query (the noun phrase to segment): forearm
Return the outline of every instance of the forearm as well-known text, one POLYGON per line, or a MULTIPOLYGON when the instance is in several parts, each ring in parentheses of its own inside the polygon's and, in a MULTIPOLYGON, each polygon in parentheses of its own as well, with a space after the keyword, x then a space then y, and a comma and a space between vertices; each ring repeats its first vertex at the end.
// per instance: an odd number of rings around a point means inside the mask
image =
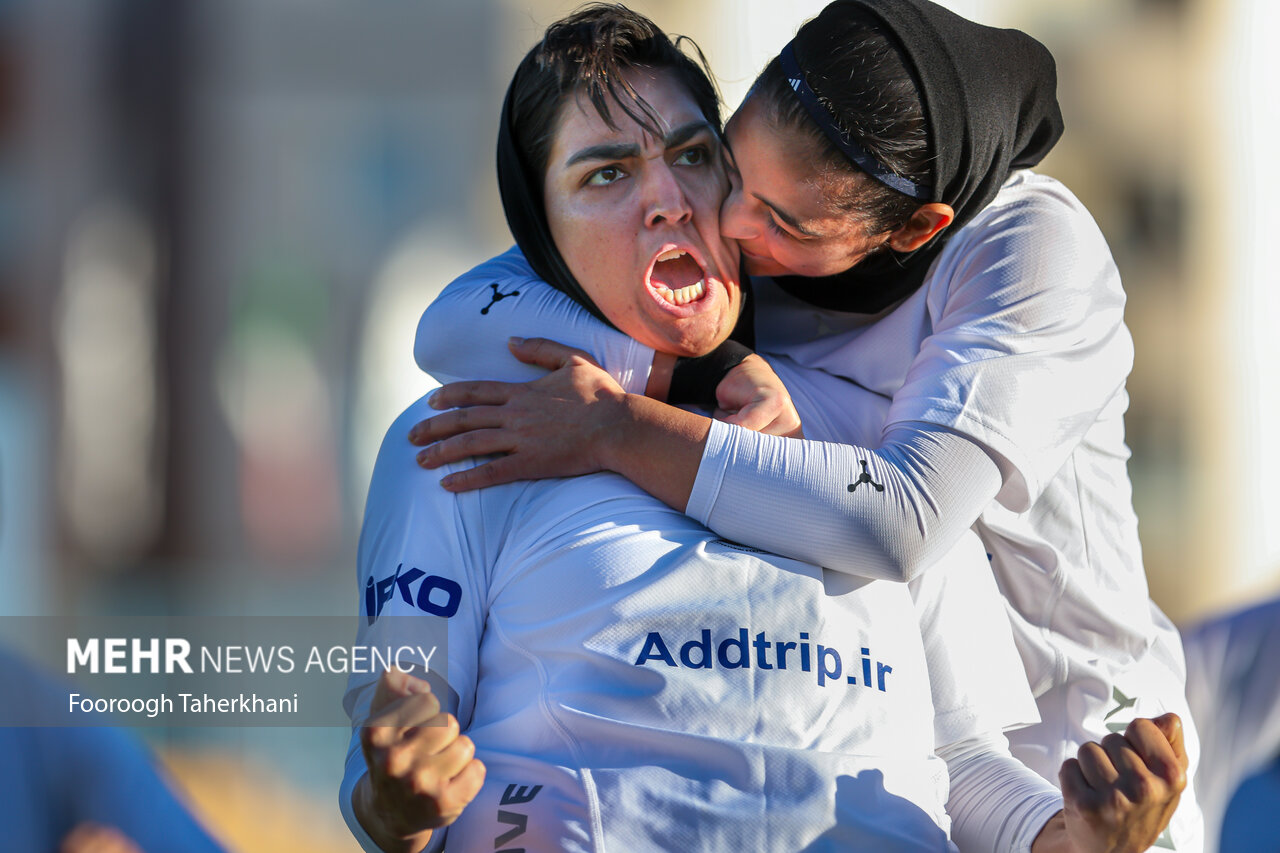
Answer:
POLYGON ((1055 828, 1063 828, 1061 794, 1049 783, 1012 757, 1003 734, 977 738, 939 750, 940 755, 947 761, 951 789, 947 809, 952 818, 952 837, 961 851, 1010 851, 1038 853, 1068 853, 1065 831, 1057 832, 1055 828))
POLYGON ((707 446, 685 511, 724 537, 857 576, 908 581, 948 550, 994 498, 1001 484, 999 469, 983 449, 964 437, 930 425, 914 424, 894 429, 877 450, 825 442, 788 440, 717 424, 709 427, 702 443, 707 446))
POLYGON ((625 397, 618 426, 609 430, 602 450, 601 461, 605 468, 620 474, 655 497, 677 510, 684 511, 695 480, 711 423, 711 419, 645 397, 630 394, 625 397))

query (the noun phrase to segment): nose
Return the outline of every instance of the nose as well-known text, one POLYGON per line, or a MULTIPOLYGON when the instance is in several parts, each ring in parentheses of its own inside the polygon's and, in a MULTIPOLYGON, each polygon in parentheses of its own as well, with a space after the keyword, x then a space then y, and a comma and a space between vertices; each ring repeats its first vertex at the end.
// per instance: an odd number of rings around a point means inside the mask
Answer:
POLYGON ((731 184, 731 189, 721 206, 721 232, 724 237, 736 240, 748 240, 758 236, 758 230, 754 225, 743 195, 741 182, 734 180, 731 184))
POLYGON ((646 185, 646 226, 653 227, 662 224, 672 225, 685 223, 691 220, 692 208, 684 189, 677 177, 665 163, 648 170, 646 185))

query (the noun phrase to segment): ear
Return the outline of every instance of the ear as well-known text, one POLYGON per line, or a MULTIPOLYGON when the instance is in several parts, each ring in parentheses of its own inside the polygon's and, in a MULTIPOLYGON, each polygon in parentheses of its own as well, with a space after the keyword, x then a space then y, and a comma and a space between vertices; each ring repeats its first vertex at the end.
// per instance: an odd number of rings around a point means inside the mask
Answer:
POLYGON ((890 234, 887 243, 895 251, 903 253, 917 250, 954 221, 954 211, 951 206, 941 203, 926 203, 918 208, 906 223, 890 234))

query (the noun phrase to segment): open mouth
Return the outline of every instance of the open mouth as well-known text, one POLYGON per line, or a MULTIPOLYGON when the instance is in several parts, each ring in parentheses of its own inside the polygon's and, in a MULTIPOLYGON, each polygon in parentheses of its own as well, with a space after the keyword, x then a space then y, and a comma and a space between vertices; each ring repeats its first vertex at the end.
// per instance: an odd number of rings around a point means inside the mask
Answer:
POLYGON ((649 283, 652 289, 660 298, 673 305, 682 306, 700 300, 707 292, 705 272, 696 258, 687 251, 679 248, 672 248, 664 251, 655 258, 649 274, 649 283))

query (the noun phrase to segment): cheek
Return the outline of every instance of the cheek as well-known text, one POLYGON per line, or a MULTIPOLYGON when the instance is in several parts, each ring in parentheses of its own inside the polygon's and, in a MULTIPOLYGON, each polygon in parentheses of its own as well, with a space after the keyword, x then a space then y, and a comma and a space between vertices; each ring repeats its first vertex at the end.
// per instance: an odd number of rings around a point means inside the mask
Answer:
POLYGON ((809 259, 804 248, 795 242, 775 233, 771 230, 769 234, 770 244, 775 258, 791 267, 796 268, 798 272, 809 265, 809 259))
POLYGON ((718 227, 721 205, 725 197, 725 192, 719 179, 709 174, 690 176, 680 182, 685 196, 692 206, 696 224, 703 226, 709 222, 718 227))
POLYGON ((776 254, 777 259, 790 268, 795 274, 807 277, 822 277, 839 274, 849 269, 856 264, 860 257, 850 258, 843 252, 827 248, 797 245, 792 243, 787 252, 776 254))
POLYGON ((793 243, 775 232, 767 221, 763 222, 756 220, 752 223, 758 228, 758 232, 762 238, 761 242, 770 256, 781 262, 794 260, 794 251, 795 247, 793 243))
POLYGON ((553 210, 549 206, 548 215, 553 240, 573 275, 592 302, 616 324, 630 312, 625 290, 619 285, 629 277, 636 230, 610 216, 611 210, 606 206, 569 205, 553 210))
POLYGON ((570 201, 561 203, 555 207, 548 205, 548 218, 552 239, 571 270, 580 277, 583 270, 590 269, 603 248, 600 244, 602 237, 608 233, 606 211, 592 209, 586 205, 570 201))
POLYGON ((766 223, 763 227, 764 239, 756 249, 757 253, 765 256, 770 260, 762 262, 757 260, 755 274, 766 275, 791 275, 810 276, 814 275, 812 257, 806 247, 800 246, 796 242, 776 233, 766 223))

